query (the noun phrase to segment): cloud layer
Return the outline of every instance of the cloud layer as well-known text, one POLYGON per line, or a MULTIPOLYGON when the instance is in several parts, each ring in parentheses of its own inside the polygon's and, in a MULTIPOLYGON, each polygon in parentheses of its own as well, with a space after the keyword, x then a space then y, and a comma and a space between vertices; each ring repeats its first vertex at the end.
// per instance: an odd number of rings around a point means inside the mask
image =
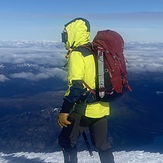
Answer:
POLYGON ((138 43, 134 42, 136 43, 128 43, 126 44, 126 48, 124 52, 127 60, 128 62, 127 61, 128 70, 136 73, 145 72, 163 72, 163 43, 138 43))
POLYGON ((0 42, 0 55, 1 59, 0 64, 0 81, 3 82, 17 78, 18 79, 24 79, 28 80, 35 81, 51 78, 59 78, 63 80, 66 80, 66 71, 62 68, 66 61, 65 62, 65 57, 64 57, 66 52, 63 47, 64 46, 60 43, 52 42, 32 42, 25 41, 27 42, 0 42))
MULTIPOLYGON (((64 65, 66 61, 64 56, 65 56, 66 51, 65 51, 62 43, 55 42, 49 41, 51 42, 47 42, 40 41, 34 42, 22 41, 20 42, 13 41, 9 42, 0 42, 0 59, 1 57, 0 66, 0 82, 8 81, 14 79, 21 79, 33 81, 37 81, 46 79, 51 78, 58 78, 62 80, 66 80, 67 72, 63 69, 63 65, 64 65)), ((163 72, 163 43, 144 43, 130 42, 126 43, 124 52, 127 60, 127 67, 128 71, 135 73, 152 72, 163 72)))

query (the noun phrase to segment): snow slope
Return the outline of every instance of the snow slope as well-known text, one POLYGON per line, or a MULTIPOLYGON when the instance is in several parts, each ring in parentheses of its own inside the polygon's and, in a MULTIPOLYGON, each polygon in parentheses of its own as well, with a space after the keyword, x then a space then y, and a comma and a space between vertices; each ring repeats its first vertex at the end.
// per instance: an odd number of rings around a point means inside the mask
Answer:
MULTIPOLYGON (((113 154, 115 159, 115 163, 163 163, 163 145, 162 147, 163 141, 163 136, 159 136, 161 137, 157 137, 152 144, 140 147, 140 150, 130 151, 114 151, 113 154), (146 152, 149 151, 153 151, 160 151, 158 152, 146 152)), ((7 153, 0 152, 0 163, 63 163, 63 157, 62 152, 43 153, 27 152, 10 153, 6 154, 7 153)), ((81 151, 83 152, 78 152, 78 155, 79 163, 99 163, 99 157, 96 151, 93 152, 93 157, 90 157, 88 151, 81 151)))
MULTIPOLYGON (((21 152, 19 153, 14 153, 8 154, 0 153, 0 162, 3 163, 63 163, 63 157, 61 152, 47 153, 33 153, 21 152)), ((163 154, 157 153, 153 153, 141 151, 131 151, 129 152, 123 151, 119 152, 115 152, 113 153, 115 158, 115 163, 163 163, 163 154)), ((99 158, 97 153, 95 152, 93 152, 94 156, 93 158, 89 157, 89 155, 87 151, 83 151, 78 153, 79 163, 99 163, 99 158)))

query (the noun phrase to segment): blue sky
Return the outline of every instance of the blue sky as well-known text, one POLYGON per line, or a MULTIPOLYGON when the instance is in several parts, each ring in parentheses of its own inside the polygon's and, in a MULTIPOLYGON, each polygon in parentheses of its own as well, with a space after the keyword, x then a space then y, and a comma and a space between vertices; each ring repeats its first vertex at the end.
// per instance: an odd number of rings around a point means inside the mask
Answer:
POLYGON ((65 24, 72 19, 78 17, 82 17, 86 18, 90 21, 91 25, 91 37, 93 37, 98 30, 109 29, 116 30, 123 36, 125 40, 130 41, 142 41, 159 42, 163 42, 163 0, 111 0, 103 0, 77 1, 73 0, 69 1, 65 0, 0 0, 0 40, 46 40, 59 41, 61 40, 60 35, 65 24))

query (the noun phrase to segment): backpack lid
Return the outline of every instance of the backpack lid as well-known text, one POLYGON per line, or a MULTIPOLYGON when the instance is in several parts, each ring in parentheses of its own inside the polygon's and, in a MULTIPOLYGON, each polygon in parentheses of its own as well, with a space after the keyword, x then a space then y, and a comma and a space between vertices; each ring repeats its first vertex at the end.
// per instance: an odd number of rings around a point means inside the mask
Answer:
POLYGON ((124 45, 124 41, 121 35, 114 31, 110 30, 104 30, 102 31, 98 31, 94 39, 93 40, 93 46, 96 47, 101 47, 105 49, 110 49, 108 50, 112 53, 123 53, 124 45))

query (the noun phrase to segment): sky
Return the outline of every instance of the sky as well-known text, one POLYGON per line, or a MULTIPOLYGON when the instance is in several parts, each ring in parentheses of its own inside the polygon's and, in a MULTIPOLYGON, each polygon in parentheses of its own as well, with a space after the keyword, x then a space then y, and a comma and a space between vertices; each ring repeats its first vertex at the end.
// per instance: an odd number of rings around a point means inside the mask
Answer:
POLYGON ((61 41, 61 33, 65 24, 71 20, 77 17, 83 17, 89 20, 91 24, 91 37, 92 39, 98 30, 109 29, 115 30, 121 34, 127 41, 142 41, 159 42, 163 42, 163 0, 155 0, 157 1, 149 0, 116 0, 112 1, 108 0, 99 1, 101 0, 80 1, 70 0, 72 1, 60 0, 0 0, 0 40, 44 40, 61 41))

